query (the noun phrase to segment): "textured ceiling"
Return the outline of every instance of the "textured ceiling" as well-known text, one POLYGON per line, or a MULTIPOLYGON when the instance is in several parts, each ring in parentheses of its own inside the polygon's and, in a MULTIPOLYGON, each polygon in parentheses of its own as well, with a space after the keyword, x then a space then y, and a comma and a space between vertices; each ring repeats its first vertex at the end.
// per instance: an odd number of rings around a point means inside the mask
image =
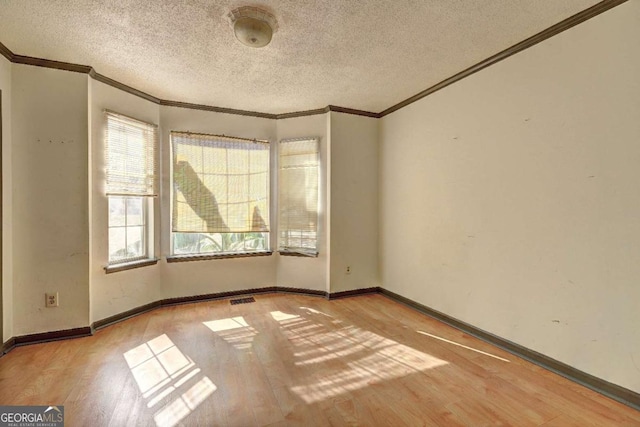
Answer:
POLYGON ((320 108, 331 105, 379 112, 510 46, 515 44, 595 4, 598 0, 266 0, 259 1, 212 0, 65 0, 0 0, 0 42, 17 54, 92 66, 99 73, 162 99, 277 114, 320 108), (280 27, 269 46, 261 49, 248 48, 236 41, 225 15, 232 9, 243 5, 261 6, 277 16, 280 27))

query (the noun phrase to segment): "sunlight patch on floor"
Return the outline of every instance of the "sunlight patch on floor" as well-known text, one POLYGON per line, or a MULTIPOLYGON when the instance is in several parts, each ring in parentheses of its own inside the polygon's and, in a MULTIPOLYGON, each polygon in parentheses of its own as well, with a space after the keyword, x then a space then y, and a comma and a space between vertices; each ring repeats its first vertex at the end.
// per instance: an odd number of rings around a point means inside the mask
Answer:
POLYGON ((158 427, 170 427, 174 426, 180 422, 195 409, 214 392, 217 388, 208 377, 204 377, 172 402, 155 414, 154 419, 158 427))
POLYGON ((302 369, 310 369, 309 377, 314 380, 310 383, 292 386, 291 391, 298 395, 305 403, 310 404, 332 398, 348 392, 366 387, 376 383, 388 381, 448 364, 448 362, 400 343, 392 339, 352 325, 346 325, 335 331, 335 325, 331 325, 331 330, 320 322, 314 321, 313 316, 323 315, 323 322, 330 322, 332 317, 306 307, 309 317, 279 312, 271 313, 274 320, 278 321, 282 331, 294 348, 294 364, 302 369), (325 365, 320 371, 328 373, 319 378, 313 376, 313 367, 317 364, 325 365))
POLYGON ((139 388, 144 398, 148 397, 170 382, 172 376, 193 366, 193 362, 182 353, 171 341, 165 334, 162 335, 136 347, 128 352, 124 353, 124 357, 139 388))
POLYGON ((511 362, 507 359, 488 353, 468 346, 452 341, 446 339, 435 335, 430 334, 426 332, 418 330, 417 333, 451 344, 477 353, 497 359, 505 362, 510 363, 511 362))
POLYGON ((204 325, 237 349, 246 350, 251 348, 253 340, 257 333, 256 329, 249 325, 242 316, 235 317, 203 322, 204 325))
POLYGON ((236 316, 238 317, 228 318, 203 322, 206 326, 214 332, 218 332, 236 329, 241 328, 250 327, 243 316, 236 316))
POLYGON ((124 353, 124 357, 143 397, 148 400, 147 407, 152 408, 174 396, 173 400, 167 403, 155 413, 154 420, 157 426, 171 427, 179 423, 213 393, 217 388, 208 377, 203 376, 182 393, 182 387, 196 379, 201 371, 190 358, 182 353, 166 334, 163 334, 124 353))
POLYGON ((301 316, 280 312, 282 311, 273 311, 269 313, 273 318, 274 320, 278 321, 282 321, 286 320, 297 319, 301 316))

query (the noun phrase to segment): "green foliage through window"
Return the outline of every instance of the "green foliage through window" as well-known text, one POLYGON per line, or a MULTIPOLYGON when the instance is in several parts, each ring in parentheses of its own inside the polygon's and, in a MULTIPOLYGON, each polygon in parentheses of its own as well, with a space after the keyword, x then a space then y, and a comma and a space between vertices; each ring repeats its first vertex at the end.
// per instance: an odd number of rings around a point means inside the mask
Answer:
POLYGON ((198 254, 221 253, 237 253, 266 251, 269 247, 268 241, 269 233, 265 232, 231 233, 187 233, 173 232, 173 252, 175 255, 198 254))

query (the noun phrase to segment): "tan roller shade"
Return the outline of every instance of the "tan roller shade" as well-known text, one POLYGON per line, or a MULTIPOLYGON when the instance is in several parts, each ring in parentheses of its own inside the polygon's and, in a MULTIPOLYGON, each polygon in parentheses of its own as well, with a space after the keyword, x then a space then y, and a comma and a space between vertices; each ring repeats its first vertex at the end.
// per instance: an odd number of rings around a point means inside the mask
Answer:
POLYGON ((171 139, 173 154, 173 207, 172 228, 174 232, 222 233, 265 232, 269 230, 269 142, 211 135, 177 132, 171 132, 171 139))

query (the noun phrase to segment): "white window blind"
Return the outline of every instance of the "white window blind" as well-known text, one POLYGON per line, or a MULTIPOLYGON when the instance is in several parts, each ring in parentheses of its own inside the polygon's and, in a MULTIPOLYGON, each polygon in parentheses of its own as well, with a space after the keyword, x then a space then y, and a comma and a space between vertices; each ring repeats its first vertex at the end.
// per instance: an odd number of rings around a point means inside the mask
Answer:
POLYGON ((156 149, 158 140, 157 133, 157 126, 130 118, 110 111, 106 111, 106 158, 107 162, 106 175, 106 195, 135 196, 157 196, 156 185, 157 170, 156 149))
POLYGON ((319 196, 319 140, 315 138, 282 140, 279 145, 279 171, 278 182, 279 194, 278 198, 279 212, 279 251, 300 253, 310 255, 317 255, 318 202, 319 196))
POLYGON ((172 226, 173 232, 190 233, 234 233, 265 232, 269 230, 269 142, 221 136, 178 132, 171 132, 171 138, 173 153, 173 207, 172 226))

